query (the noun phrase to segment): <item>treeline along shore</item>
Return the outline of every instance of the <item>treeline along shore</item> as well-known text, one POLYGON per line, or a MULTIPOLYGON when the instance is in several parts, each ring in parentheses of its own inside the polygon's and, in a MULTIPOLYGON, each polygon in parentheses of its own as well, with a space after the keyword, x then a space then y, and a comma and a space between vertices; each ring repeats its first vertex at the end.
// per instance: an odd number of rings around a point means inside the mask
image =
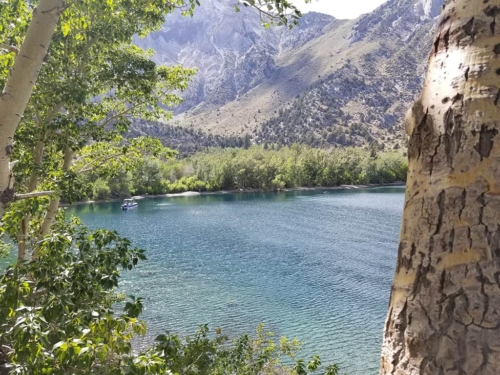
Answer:
POLYGON ((407 157, 400 151, 378 152, 372 149, 338 148, 328 150, 311 148, 307 146, 295 144, 291 146, 273 150, 258 146, 253 146, 246 149, 213 149, 182 159, 163 159, 152 156, 146 156, 131 168, 126 166, 116 169, 108 176, 90 173, 82 176, 82 184, 89 186, 79 200, 99 200, 116 199, 136 195, 161 195, 187 192, 250 191, 275 191, 302 188, 328 188, 346 185, 380 185, 406 182, 407 157))

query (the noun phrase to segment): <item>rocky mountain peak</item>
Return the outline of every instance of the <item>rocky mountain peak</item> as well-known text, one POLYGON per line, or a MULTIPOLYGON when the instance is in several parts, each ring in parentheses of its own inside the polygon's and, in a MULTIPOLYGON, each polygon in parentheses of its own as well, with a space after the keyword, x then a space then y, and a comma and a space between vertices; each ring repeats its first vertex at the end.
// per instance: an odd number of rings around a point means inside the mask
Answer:
MULTIPOLYGON (((243 7, 239 13, 234 12, 234 0, 203 0, 193 18, 184 18, 177 14, 167 17, 163 29, 135 42, 140 46, 157 51, 154 61, 167 65, 180 64, 199 69, 187 92, 183 93, 184 103, 175 109, 176 116, 168 124, 172 127, 168 133, 160 125, 149 128, 142 123, 134 129, 138 135, 145 129, 177 146, 196 135, 199 139, 212 140, 224 137, 235 139, 250 138, 254 143, 289 144, 296 142, 325 147, 329 145, 367 146, 374 143, 384 147, 404 148, 404 136, 400 124, 409 104, 419 92, 431 48, 436 19, 444 0, 389 0, 377 9, 354 20, 341 20, 319 13, 305 13, 299 26, 290 31, 284 27, 263 28, 257 11, 243 7), (177 144, 171 142, 176 137, 183 140, 177 144)), ((203 145, 215 145, 204 141, 203 145)))
POLYGON ((282 52, 299 47, 322 34, 324 28, 335 20, 332 16, 316 13, 305 14, 301 21, 301 25, 290 31, 285 27, 263 28, 259 14, 254 9, 241 7, 241 12, 235 12, 234 5, 238 2, 234 0, 203 0, 192 17, 183 17, 178 13, 166 17, 165 23, 160 31, 153 33, 142 39, 136 38, 135 43, 141 47, 154 49, 156 53, 153 59, 157 64, 168 65, 181 64, 188 67, 196 67, 199 71, 184 96, 184 103, 175 109, 177 114, 204 104, 198 110, 216 108, 236 98, 264 81, 273 75, 276 65, 276 60, 282 52))
POLYGON ((361 16, 357 21, 350 38, 351 43, 368 37, 372 40, 379 40, 396 35, 401 41, 405 41, 415 33, 415 30, 419 28, 423 23, 432 22, 434 18, 438 16, 444 0, 389 0, 371 13, 361 16))
POLYGON ((416 15, 422 19, 432 19, 438 17, 441 11, 444 0, 419 0, 414 6, 414 11, 416 15))

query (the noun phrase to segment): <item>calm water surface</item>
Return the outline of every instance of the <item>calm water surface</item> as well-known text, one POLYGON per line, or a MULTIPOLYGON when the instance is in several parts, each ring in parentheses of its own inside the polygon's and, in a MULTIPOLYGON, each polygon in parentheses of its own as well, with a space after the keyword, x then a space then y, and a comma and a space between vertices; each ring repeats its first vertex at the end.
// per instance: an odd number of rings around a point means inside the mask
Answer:
POLYGON ((166 330, 184 335, 193 333, 199 324, 208 323, 213 328, 220 326, 230 336, 253 331, 260 321, 277 334, 300 338, 306 345, 303 355, 320 354, 324 363, 338 362, 347 374, 377 374, 382 332, 397 252, 397 245, 404 198, 403 187, 329 192, 312 192, 224 194, 193 197, 141 200, 137 211, 121 212, 119 203, 97 204, 72 207, 68 211, 79 216, 90 227, 115 229, 147 250, 148 259, 134 271, 124 273, 122 285, 125 292, 145 297, 144 319, 148 322, 150 338, 166 330))

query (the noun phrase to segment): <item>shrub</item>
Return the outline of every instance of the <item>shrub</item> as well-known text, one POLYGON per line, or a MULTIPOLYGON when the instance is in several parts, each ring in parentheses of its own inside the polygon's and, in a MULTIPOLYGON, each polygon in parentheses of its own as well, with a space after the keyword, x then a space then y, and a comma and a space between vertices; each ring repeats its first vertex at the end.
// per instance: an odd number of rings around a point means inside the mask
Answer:
POLYGON ((105 199, 109 199, 111 195, 111 191, 109 187, 104 179, 99 178, 94 182, 92 191, 93 195, 93 198, 96 199, 100 200, 105 199))

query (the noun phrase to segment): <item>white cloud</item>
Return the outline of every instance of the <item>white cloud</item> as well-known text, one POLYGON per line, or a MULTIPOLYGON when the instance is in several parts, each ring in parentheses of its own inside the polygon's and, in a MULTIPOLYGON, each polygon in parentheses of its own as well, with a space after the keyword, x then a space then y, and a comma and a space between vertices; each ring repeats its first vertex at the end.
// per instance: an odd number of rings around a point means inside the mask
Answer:
POLYGON ((303 0, 291 0, 303 12, 314 11, 329 14, 339 19, 344 19, 348 18, 350 19, 355 18, 364 13, 370 12, 380 5, 386 2, 388 0, 314 0, 309 4, 305 4, 303 0))

